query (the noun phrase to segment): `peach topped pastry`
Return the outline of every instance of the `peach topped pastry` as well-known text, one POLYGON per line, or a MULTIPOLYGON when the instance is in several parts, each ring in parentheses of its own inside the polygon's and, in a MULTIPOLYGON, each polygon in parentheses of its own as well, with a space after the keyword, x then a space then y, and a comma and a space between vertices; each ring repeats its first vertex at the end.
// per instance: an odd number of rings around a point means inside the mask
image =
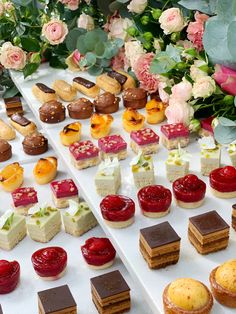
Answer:
POLYGON ((123 126, 126 131, 130 133, 132 131, 136 131, 142 129, 145 121, 145 117, 136 110, 131 108, 127 108, 124 112, 122 118, 123 126))
POLYGON ((165 289, 163 294, 163 298, 164 310, 165 314, 210 314, 213 304, 213 298, 208 288, 202 283, 196 280, 189 278, 182 278, 174 281, 168 285, 165 289))
POLYGON ((147 101, 146 108, 147 122, 150 124, 157 124, 163 122, 165 119, 165 113, 166 105, 162 102, 155 99, 153 99, 148 102, 147 101))
POLYGON ((1 170, 0 175, 0 186, 7 192, 13 192, 13 191, 21 186, 23 182, 23 177, 24 171, 23 167, 21 167, 19 163, 15 162, 6 166, 5 168, 1 170))
POLYGON ((212 292, 216 300, 223 305, 228 306, 226 307, 236 308, 236 259, 234 259, 226 262, 214 269, 212 271, 210 275, 210 280, 212 292))
POLYGON ((91 135, 94 139, 98 139, 106 136, 110 133, 111 123, 113 122, 113 118, 111 115, 107 114, 99 115, 101 114, 95 113, 94 113, 91 118, 90 123, 90 127, 91 135))
POLYGON ((80 122, 76 122, 66 125, 60 133, 60 137, 61 143, 65 146, 69 146, 74 143, 80 140, 81 134, 81 127, 82 127, 80 122))
POLYGON ((33 171, 34 177, 37 183, 41 185, 46 184, 50 182, 55 178, 57 171, 57 158, 55 157, 46 157, 48 158, 43 158, 39 159, 35 166, 33 171))

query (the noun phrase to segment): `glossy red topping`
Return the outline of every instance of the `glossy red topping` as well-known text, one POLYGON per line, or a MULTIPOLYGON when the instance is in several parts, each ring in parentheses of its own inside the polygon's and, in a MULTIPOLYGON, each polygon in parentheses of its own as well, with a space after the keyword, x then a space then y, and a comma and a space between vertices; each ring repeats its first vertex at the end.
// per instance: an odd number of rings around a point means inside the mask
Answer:
POLYGON ((0 294, 4 294, 9 293, 15 289, 19 281, 20 277, 20 266, 18 262, 16 261, 9 262, 9 261, 4 260, 0 260, 0 294))
POLYGON ((171 204, 172 199, 172 195, 170 190, 160 185, 151 185, 143 188, 139 190, 138 195, 138 199, 141 210, 145 212, 163 212, 167 211, 171 204))
POLYGON ((191 174, 187 175, 187 176, 180 178, 173 182, 173 191, 174 195, 177 200, 182 201, 188 203, 201 201, 205 196, 206 190, 206 184, 195 175, 191 174))
POLYGON ((51 182, 50 186, 53 193, 56 197, 57 198, 62 198, 67 197, 74 196, 78 195, 78 190, 73 180, 71 179, 66 179, 64 180, 51 182))
POLYGON ((225 167, 216 169, 211 172, 209 177, 210 179, 210 186, 214 189, 220 192, 232 192, 236 191, 236 171, 235 167, 231 166, 227 166, 225 167))
POLYGON ((212 133, 213 133, 212 122, 214 118, 215 117, 208 117, 208 118, 201 120, 201 128, 203 128, 203 129, 208 131, 212 133))
POLYGON ((100 204, 100 207, 103 218, 109 221, 116 221, 114 222, 122 221, 126 221, 133 217, 135 212, 135 204, 132 199, 128 197, 120 195, 109 195, 104 198, 100 204))
POLYGON ((140 130, 136 131, 132 131, 130 135, 130 138, 139 145, 141 146, 143 145, 154 144, 158 144, 159 142, 159 137, 153 130, 149 128, 147 128, 140 130))
POLYGON ((75 159, 76 160, 82 160, 90 158, 97 157, 99 153, 99 149, 89 140, 85 141, 79 142, 76 142, 71 145, 70 144, 69 150, 72 155, 75 159))
POLYGON ((162 125, 161 128, 161 132, 169 139, 180 137, 188 137, 189 135, 189 129, 182 123, 176 123, 174 124, 170 124, 162 125))
POLYGON ((41 277, 53 277, 58 275, 66 268, 67 262, 67 254, 65 250, 63 248, 59 247, 47 247, 34 252, 31 258, 32 263, 35 270, 37 274, 41 277))
POLYGON ((126 150, 127 148, 127 144, 124 140, 120 135, 110 135, 112 136, 107 136, 102 138, 98 140, 98 146, 103 152, 108 153, 117 153, 123 150, 126 150))
POLYGON ((37 193, 33 187, 26 187, 24 188, 19 188, 12 192, 12 197, 14 205, 14 207, 25 206, 29 205, 30 204, 34 204, 38 203, 37 193))
POLYGON ((116 255, 116 252, 114 248, 109 239, 105 238, 99 238, 93 237, 89 239, 88 239, 83 246, 81 246, 82 255, 88 264, 96 266, 101 266, 107 263, 108 263, 114 259, 116 255))

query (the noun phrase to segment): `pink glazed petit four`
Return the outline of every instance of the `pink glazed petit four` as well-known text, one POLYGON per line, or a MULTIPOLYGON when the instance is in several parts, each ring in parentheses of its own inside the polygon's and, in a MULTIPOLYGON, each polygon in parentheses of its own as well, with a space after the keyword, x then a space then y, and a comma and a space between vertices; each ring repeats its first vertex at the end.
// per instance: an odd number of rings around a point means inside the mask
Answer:
POLYGON ((37 193, 33 187, 26 187, 22 188, 17 188, 13 193, 12 191, 13 206, 15 210, 18 214, 26 215, 28 214, 28 210, 37 203, 38 203, 37 193))
POLYGON ((73 180, 71 179, 66 179, 59 181, 55 181, 50 184, 52 192, 52 196, 54 203, 57 208, 64 208, 69 206, 69 200, 73 200, 77 202, 79 201, 78 198, 78 190, 73 180))
POLYGON ((98 142, 98 146, 100 150, 101 157, 103 160, 107 158, 112 158, 117 157, 119 161, 120 160, 125 159, 127 156, 127 144, 124 140, 120 135, 110 135, 112 136, 107 136, 99 139, 98 142))
POLYGON ((199 132, 199 134, 201 137, 208 136, 214 136, 214 131, 212 126, 212 122, 214 118, 215 117, 209 117, 205 119, 202 119, 201 122, 201 128, 199 132))
POLYGON ((159 144, 159 137, 153 130, 149 128, 147 128, 140 130, 136 131, 132 131, 130 135, 131 141, 130 145, 133 151, 137 154, 138 154, 140 150, 141 150, 144 155, 147 155, 152 154, 157 152, 159 144))
POLYGON ((188 145, 189 141, 189 129, 182 123, 176 123, 174 124, 169 124, 163 125, 161 126, 162 138, 162 144, 168 149, 176 149, 180 144, 180 147, 185 147, 188 145))

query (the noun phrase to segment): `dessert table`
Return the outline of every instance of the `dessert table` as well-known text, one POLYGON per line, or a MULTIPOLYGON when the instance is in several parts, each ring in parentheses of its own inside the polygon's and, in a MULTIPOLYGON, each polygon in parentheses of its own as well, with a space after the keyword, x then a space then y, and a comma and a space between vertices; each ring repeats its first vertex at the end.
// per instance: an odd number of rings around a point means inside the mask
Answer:
MULTIPOLYGON (((70 83, 74 77, 80 75, 94 82, 94 78, 84 73, 74 74, 66 70, 59 70, 49 69, 47 64, 43 64, 37 73, 25 80, 20 72, 11 72, 11 76, 34 115, 36 120, 50 140, 53 148, 63 162, 62 170, 69 173, 78 185, 81 192, 91 208, 105 234, 109 237, 116 249, 122 261, 135 282, 135 291, 141 292, 153 313, 163 313, 162 294, 166 285, 177 278, 182 277, 189 277, 199 280, 209 287, 209 275, 211 270, 223 262, 235 257, 236 239, 236 233, 231 229, 228 249, 207 255, 200 255, 190 243, 187 234, 189 218, 193 216, 213 210, 217 211, 230 226, 231 224, 231 208, 236 199, 224 200, 215 198, 210 191, 208 177, 202 177, 200 173, 200 149, 195 137, 191 136, 191 142, 187 149, 192 155, 190 166, 190 172, 197 175, 206 182, 207 186, 206 198, 203 206, 199 208, 190 210, 179 208, 173 201, 170 214, 162 218, 156 219, 147 218, 142 215, 137 200, 137 191, 134 185, 130 168, 130 161, 135 155, 128 147, 128 159, 121 161, 122 186, 118 193, 128 196, 136 202, 136 211, 134 224, 124 229, 113 229, 107 226, 102 217, 99 206, 102 199, 96 192, 94 181, 96 168, 92 167, 84 170, 76 170, 71 163, 69 150, 60 143, 59 133, 65 125, 74 121, 67 116, 66 120, 54 125, 47 124, 40 121, 38 111, 40 104, 34 97, 31 91, 32 86, 38 82, 51 86, 56 79, 62 79, 70 83), (178 264, 158 270, 150 270, 139 251, 139 239, 140 229, 167 221, 169 222, 181 238, 180 259, 178 264)), ((168 155, 168 150, 161 145, 158 153, 154 155, 154 162, 156 182, 171 189, 171 185, 166 178, 165 171, 165 161, 168 155)), ((120 134, 129 143, 129 134, 123 130, 121 117, 124 105, 120 104, 120 110, 113 115, 112 134, 120 134)), ((83 236, 80 240, 70 238, 69 245, 67 241, 67 235, 61 240, 60 245, 67 243, 69 254, 77 254, 78 247, 72 243, 81 243, 83 236)), ((91 139, 89 128, 89 120, 81 120, 82 128, 82 140, 90 139, 97 145, 96 141, 91 139)), ((213 309, 213 314, 234 313, 231 309, 224 307, 215 301, 213 309)), ((70 279, 74 281, 72 290, 79 300, 81 291, 74 277, 73 272, 70 272, 70 279)), ((86 270, 76 266, 76 260, 72 258, 73 262, 72 268, 76 271, 79 283, 81 272, 86 279, 86 270)), ((230 164, 229 156, 223 147, 221 161, 225 164, 230 164)), ((151 128, 160 136, 160 125, 152 125, 151 128)), ((89 293, 87 287, 83 292, 81 299, 87 298, 89 293)), ((133 313, 148 313, 145 308, 144 312, 135 310, 135 305, 132 309, 133 313)), ((83 310, 78 303, 79 313, 94 313, 83 310)), ((61 282, 65 282, 69 278, 64 277, 61 282)), ((98 233, 102 232, 100 228, 96 228, 98 233)), ((11 254, 16 254, 14 250, 11 254)))

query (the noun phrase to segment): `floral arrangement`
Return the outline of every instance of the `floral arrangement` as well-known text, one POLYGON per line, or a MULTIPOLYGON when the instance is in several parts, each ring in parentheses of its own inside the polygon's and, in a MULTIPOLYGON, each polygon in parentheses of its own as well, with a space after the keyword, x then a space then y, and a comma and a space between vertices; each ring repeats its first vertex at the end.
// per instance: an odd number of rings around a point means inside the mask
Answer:
POLYGON ((21 1, 15 0, 11 2, 2 0, 0 4, 0 38, 2 42, 0 56, 0 63, 7 69, 21 70, 26 77, 34 73, 42 62, 48 61, 51 67, 68 68, 72 71, 87 71, 93 75, 98 75, 109 68, 124 69, 135 76, 141 87, 151 94, 156 94, 164 103, 168 104, 166 115, 168 123, 183 122, 192 130, 197 130, 200 124, 198 119, 211 116, 215 117, 213 123, 216 139, 222 143, 230 143, 236 140, 236 39, 234 35, 236 30, 236 0, 203 0, 199 1, 191 0, 55 0, 40 1, 26 0, 21 1))

